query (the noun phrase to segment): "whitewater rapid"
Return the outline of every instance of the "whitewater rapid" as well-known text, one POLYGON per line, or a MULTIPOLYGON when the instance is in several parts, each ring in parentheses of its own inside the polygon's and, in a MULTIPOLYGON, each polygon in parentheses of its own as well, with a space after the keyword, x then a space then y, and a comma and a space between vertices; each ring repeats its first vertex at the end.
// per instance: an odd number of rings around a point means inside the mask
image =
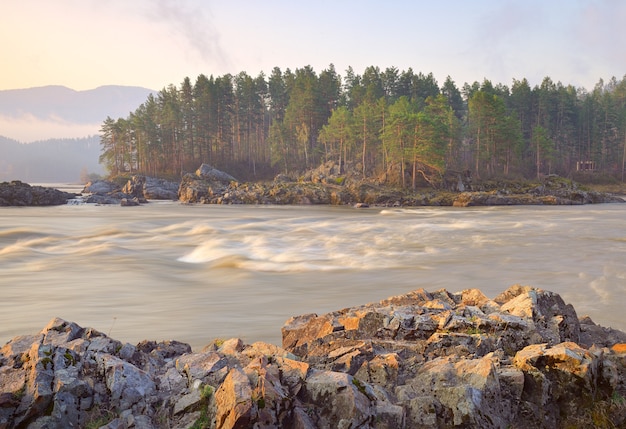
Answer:
POLYGON ((174 202, 153 202, 139 207, 76 205, 52 207, 0 208, 0 344, 17 335, 37 332, 53 317, 58 316, 100 330, 123 341, 178 339, 198 349, 215 338, 240 337, 248 342, 262 340, 280 344, 280 327, 290 316, 314 312, 321 313, 381 299, 418 288, 429 290, 478 288, 491 298, 516 282, 559 292, 581 315, 588 314, 598 323, 626 330, 623 310, 626 300, 626 203, 587 206, 455 208, 387 208, 243 206, 182 205, 174 202))

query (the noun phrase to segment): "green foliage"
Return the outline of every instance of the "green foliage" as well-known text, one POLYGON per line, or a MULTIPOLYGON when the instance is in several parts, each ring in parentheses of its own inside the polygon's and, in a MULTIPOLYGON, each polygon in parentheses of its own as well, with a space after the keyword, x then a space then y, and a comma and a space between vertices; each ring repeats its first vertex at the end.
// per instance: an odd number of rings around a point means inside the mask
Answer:
POLYGON ((346 160, 349 154, 351 155, 356 143, 354 128, 354 121, 352 113, 344 106, 340 106, 333 110, 327 124, 323 126, 320 132, 319 137, 320 142, 324 145, 324 149, 325 159, 335 159, 340 166, 346 160))
POLYGON ((116 416, 112 411, 105 409, 98 408, 94 408, 89 411, 88 419, 85 424, 85 429, 96 429, 106 425, 113 420, 116 416))
POLYGON ((482 332, 478 327, 474 326, 472 326, 467 329, 466 333, 470 335, 474 335, 481 334, 482 332))
POLYGON ((201 410, 201 413, 199 417, 193 424, 190 428, 191 429, 207 429, 211 427, 211 420, 207 410, 205 408, 201 410))
POLYGON ((45 371, 46 370, 48 369, 48 365, 52 365, 52 360, 50 357, 46 357, 42 359, 41 362, 44 367, 45 371))
POLYGON ((25 396, 26 392, 26 384, 25 384, 17 391, 12 393, 13 399, 15 399, 17 401, 21 401, 21 399, 25 396))
POLYGON ((64 358, 67 365, 72 365, 73 367, 76 363, 76 359, 72 353, 68 350, 67 350, 64 355, 64 358))
POLYGON ((318 74, 309 65, 292 71, 274 68, 268 79, 263 73, 255 77, 241 71, 238 75, 198 76, 195 82, 186 77, 179 86, 170 85, 151 96, 126 118, 106 118, 101 127, 101 162, 113 177, 126 177, 138 173, 162 177, 176 178, 206 162, 223 169, 233 166, 245 166, 244 177, 270 178, 279 171, 296 176, 327 161, 334 161, 342 171, 344 165, 358 165, 364 179, 399 170, 396 182, 415 188, 417 177, 434 184, 445 170, 472 170, 474 177, 487 178, 499 175, 528 178, 551 173, 569 177, 576 172, 577 161, 593 161, 597 172, 624 180, 626 165, 626 79, 601 81, 591 91, 555 83, 548 77, 532 88, 526 79, 514 80, 511 88, 488 81, 465 83, 462 92, 449 77, 439 86, 432 74, 371 66, 359 75, 350 66, 342 79, 332 64, 318 74))
POLYGON ((593 401, 590 406, 583 410, 574 417, 567 418, 562 427, 567 428, 586 428, 590 427, 604 429, 609 429, 625 427, 626 423, 626 402, 622 396, 618 393, 614 392, 613 396, 609 399, 593 401))
POLYGON ((200 388, 200 394, 202 401, 204 405, 201 410, 201 413, 199 417, 193 424, 189 429, 206 429, 211 427, 211 417, 209 413, 206 405, 212 396, 214 392, 214 388, 210 385, 206 384, 200 388))
POLYGON ((550 137, 547 130, 541 126, 537 126, 533 128, 532 135, 532 141, 535 151, 537 176, 542 172, 549 174, 551 173, 550 169, 551 163, 554 159, 555 153, 555 142, 550 137))
POLYGON ((210 385, 205 385, 205 386, 201 388, 200 394, 202 399, 204 400, 208 400, 213 394, 214 392, 214 388, 210 385))
POLYGON ((356 377, 352 377, 352 382, 357 388, 361 393, 366 394, 366 388, 364 384, 358 379, 356 377))

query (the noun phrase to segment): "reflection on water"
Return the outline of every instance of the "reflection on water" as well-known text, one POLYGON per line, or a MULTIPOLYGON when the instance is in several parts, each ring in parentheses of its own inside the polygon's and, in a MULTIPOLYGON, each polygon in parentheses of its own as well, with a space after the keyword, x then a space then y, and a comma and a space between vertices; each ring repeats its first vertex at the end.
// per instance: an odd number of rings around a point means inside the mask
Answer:
POLYGON ((190 343, 196 350, 216 337, 238 336, 248 342, 263 340, 280 344, 280 329, 285 320, 296 314, 329 311, 373 301, 418 288, 458 290, 478 287, 491 298, 514 283, 528 284, 558 292, 582 314, 589 314, 598 323, 626 330, 621 312, 626 300, 626 205, 539 207, 375 209, 357 210, 345 207, 189 206, 168 202, 155 202, 139 207, 79 205, 44 208, 0 208, 0 344, 16 335, 38 332, 54 315, 100 330, 124 341, 176 339, 190 343))

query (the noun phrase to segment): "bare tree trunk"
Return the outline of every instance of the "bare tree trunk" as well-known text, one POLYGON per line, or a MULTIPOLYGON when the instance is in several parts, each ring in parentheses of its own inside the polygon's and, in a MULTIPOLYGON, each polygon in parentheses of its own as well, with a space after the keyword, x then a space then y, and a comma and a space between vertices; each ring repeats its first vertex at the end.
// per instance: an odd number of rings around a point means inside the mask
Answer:
POLYGON ((476 151, 475 170, 477 178, 480 178, 479 168, 480 150, 480 138, 481 130, 479 126, 477 133, 477 142, 476 151))
POLYGON ((539 141, 537 141, 536 152, 536 173, 538 179, 540 176, 540 152, 539 141))
POLYGON ((417 161, 415 157, 414 157, 413 161, 412 170, 412 189, 414 192, 416 188, 416 184, 417 166, 417 161))
POLYGON ((367 139, 366 134, 367 129, 366 124, 366 119, 364 115, 363 124, 363 140, 362 161, 362 170, 363 178, 367 177, 366 176, 366 168, 365 164, 366 158, 366 143, 367 139))
POLYGON ((622 168, 622 182, 624 182, 625 174, 626 156, 626 133, 625 131, 625 135, 623 151, 622 168))

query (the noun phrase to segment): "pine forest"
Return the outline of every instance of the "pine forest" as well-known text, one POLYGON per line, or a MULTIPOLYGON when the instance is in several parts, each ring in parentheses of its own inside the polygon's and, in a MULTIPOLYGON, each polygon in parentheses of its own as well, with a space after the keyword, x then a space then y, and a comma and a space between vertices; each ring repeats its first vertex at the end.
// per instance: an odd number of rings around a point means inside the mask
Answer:
POLYGON ((623 181, 626 152, 626 78, 598 82, 591 91, 544 78, 540 85, 531 87, 527 79, 514 80, 510 86, 485 80, 460 87, 449 77, 440 85, 432 75, 389 68, 367 67, 360 76, 350 67, 341 77, 332 65, 318 73, 308 66, 294 70, 274 68, 269 77, 262 73, 255 77, 243 72, 236 75, 211 76, 199 75, 193 83, 187 76, 179 86, 171 85, 152 95, 126 118, 107 118, 101 126, 101 161, 112 176, 135 174, 174 178, 193 171, 202 163, 208 163, 243 180, 263 180, 281 172, 295 176, 327 162, 356 171, 366 179, 382 177, 406 188, 440 183, 446 171, 464 171, 479 179, 498 177, 529 178, 552 174, 569 177, 580 173, 605 175, 623 181))

